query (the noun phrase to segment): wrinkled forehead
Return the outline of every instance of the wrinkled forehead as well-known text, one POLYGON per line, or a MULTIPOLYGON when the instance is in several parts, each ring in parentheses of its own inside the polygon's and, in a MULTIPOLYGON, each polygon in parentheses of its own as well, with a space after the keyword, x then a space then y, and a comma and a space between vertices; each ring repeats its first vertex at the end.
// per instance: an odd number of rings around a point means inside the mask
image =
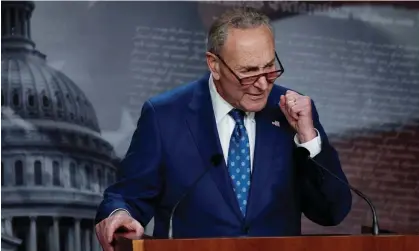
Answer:
POLYGON ((227 38, 222 49, 222 56, 225 61, 232 65, 265 65, 275 59, 275 48, 274 37, 270 30, 265 26, 261 26, 257 28, 238 29, 229 28, 227 34, 227 38))

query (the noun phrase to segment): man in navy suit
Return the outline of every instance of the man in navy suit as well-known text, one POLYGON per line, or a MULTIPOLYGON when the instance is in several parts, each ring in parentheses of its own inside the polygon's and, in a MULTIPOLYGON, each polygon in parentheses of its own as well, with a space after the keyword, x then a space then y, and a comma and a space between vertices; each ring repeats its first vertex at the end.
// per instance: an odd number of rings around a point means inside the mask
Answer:
POLYGON ((307 97, 273 83, 284 72, 275 50, 274 36, 267 17, 248 7, 227 12, 214 23, 209 31, 206 58, 210 73, 201 79, 150 99, 145 103, 128 151, 122 162, 120 179, 105 191, 103 200, 98 209, 96 220, 96 232, 102 246, 107 250, 113 250, 110 245, 114 232, 120 227, 140 237, 143 233, 143 227, 154 217, 154 237, 168 237, 169 231, 171 210, 186 191, 191 190, 178 206, 173 216, 173 238, 187 238, 249 236, 285 236, 301 234, 301 217, 302 213, 312 221, 325 226, 338 225, 350 211, 352 197, 349 189, 312 162, 294 158, 296 147, 305 147, 315 160, 346 181, 337 153, 330 144, 321 124, 313 102, 307 97), (206 173, 194 187, 190 188, 202 173, 206 173), (225 157, 217 161, 213 160, 216 155, 225 157))

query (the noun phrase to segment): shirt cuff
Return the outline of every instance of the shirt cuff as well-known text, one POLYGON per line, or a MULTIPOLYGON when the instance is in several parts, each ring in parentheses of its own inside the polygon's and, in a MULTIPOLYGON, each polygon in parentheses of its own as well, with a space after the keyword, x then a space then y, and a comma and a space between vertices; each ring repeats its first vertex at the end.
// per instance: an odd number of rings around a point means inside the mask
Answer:
POLYGON ((312 158, 314 157, 321 152, 321 139, 320 134, 316 128, 317 136, 313 139, 309 141, 301 144, 296 133, 295 137, 294 135, 294 140, 295 144, 299 147, 303 147, 307 149, 310 153, 310 157, 312 158))
POLYGON ((131 216, 129 212, 125 209, 121 208, 117 208, 119 209, 116 209, 110 213, 109 217, 116 213, 118 211, 125 211, 127 213, 129 213, 127 214, 131 216))

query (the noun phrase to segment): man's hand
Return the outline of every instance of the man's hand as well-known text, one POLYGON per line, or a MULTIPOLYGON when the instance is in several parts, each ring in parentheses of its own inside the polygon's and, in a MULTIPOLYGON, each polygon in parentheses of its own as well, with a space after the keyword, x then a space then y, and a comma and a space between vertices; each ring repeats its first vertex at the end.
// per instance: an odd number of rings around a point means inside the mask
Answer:
POLYGON ((288 90, 285 95, 281 95, 279 105, 286 118, 289 123, 297 132, 300 143, 304 143, 309 141, 316 137, 316 132, 313 125, 312 112, 311 99, 307 96, 303 96, 295 92, 288 90))
POLYGON ((142 225, 128 214, 127 212, 123 211, 119 211, 98 223, 95 227, 97 237, 104 251, 114 251, 114 248, 111 243, 112 243, 114 235, 117 229, 121 228, 127 232, 121 235, 125 235, 130 236, 127 238, 139 238, 144 234, 144 229, 142 225))

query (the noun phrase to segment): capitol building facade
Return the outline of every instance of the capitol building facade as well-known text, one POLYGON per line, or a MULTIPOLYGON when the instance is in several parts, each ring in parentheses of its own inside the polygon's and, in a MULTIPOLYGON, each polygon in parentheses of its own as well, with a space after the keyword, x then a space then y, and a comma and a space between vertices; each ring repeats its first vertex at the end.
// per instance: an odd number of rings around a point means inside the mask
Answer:
POLYGON ((2 250, 31 251, 80 251, 101 250, 94 231, 94 217, 104 189, 116 179, 116 157, 112 146, 101 137, 98 121, 93 107, 83 92, 69 77, 47 65, 46 55, 39 52, 31 38, 30 18, 35 6, 34 2, 22 1, 2 2, 2 29, 1 104, 2 108, 1 127, 2 135, 1 172, 1 188, 2 250))

